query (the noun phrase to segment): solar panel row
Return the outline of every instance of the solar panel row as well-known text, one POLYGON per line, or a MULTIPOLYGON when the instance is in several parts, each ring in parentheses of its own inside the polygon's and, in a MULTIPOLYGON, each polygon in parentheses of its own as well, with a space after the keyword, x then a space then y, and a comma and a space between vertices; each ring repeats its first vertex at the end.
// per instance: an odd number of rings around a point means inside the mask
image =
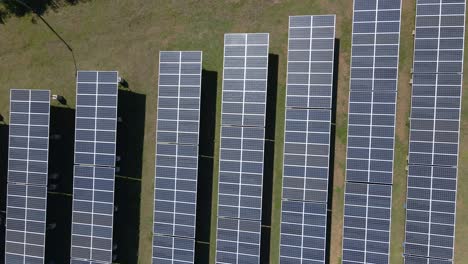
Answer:
POLYGON ((160 51, 157 128, 156 163, 154 202, 153 247, 153 263, 194 263, 195 237, 198 162, 198 149, 200 110, 202 60, 202 52, 196 51, 160 51))
POLYGON ((465 0, 446 1, 442 0, 430 1, 417 0, 413 79, 410 134, 405 240, 405 263, 453 263, 454 251, 455 221, 458 159, 462 85, 465 12, 465 0))
POLYGON ((335 15, 324 15, 322 16, 291 16, 289 22, 289 34, 285 132, 283 175, 281 232, 280 243, 280 263, 325 263, 326 232, 330 149, 331 115, 333 83, 335 27, 335 15))
POLYGON ((348 133, 344 223, 343 242, 343 263, 389 263, 390 224, 391 216, 391 193, 392 187, 395 132, 396 101, 401 13, 401 0, 374 1, 354 0, 351 66, 349 107, 348 116, 348 133))
POLYGON ((47 194, 49 134, 50 106, 50 90, 26 90, 12 89, 10 95, 10 120, 7 192, 6 229, 5 256, 5 263, 44 263, 45 247, 45 237, 47 194))
POLYGON ((260 263, 260 242, 263 171, 265 122, 268 61, 269 34, 250 34, 226 34, 224 41, 224 67, 222 105, 222 118, 218 194, 218 206, 216 263, 260 263))
POLYGON ((114 200, 115 171, 116 149, 117 119, 118 73, 114 71, 77 71, 75 137, 75 159, 73 187, 73 200, 71 250, 71 263, 111 263, 113 259, 112 251, 114 200))

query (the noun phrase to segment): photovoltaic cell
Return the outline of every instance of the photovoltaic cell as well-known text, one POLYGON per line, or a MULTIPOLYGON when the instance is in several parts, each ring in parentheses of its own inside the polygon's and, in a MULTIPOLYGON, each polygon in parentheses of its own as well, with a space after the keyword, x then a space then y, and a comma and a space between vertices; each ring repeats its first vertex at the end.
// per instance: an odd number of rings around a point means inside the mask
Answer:
POLYGON ((224 74, 223 83, 222 118, 218 192, 218 217, 216 263, 260 263, 260 240, 263 173, 266 99, 268 62, 269 34, 254 33, 252 34, 226 34, 224 46, 224 74))
POLYGON ((101 166, 115 166, 115 158, 117 114, 118 72, 88 71, 78 71, 77 76, 76 114, 75 143, 75 164, 81 164, 101 166))
POLYGON ((391 215, 391 193, 392 189, 391 185, 387 185, 346 182, 345 197, 343 243, 343 263, 375 263, 384 264, 389 262, 390 229, 391 215))
POLYGON ((395 126, 398 74, 401 10, 401 0, 378 1, 356 0, 354 2, 349 104, 345 202, 345 209, 343 239, 343 263, 389 263, 390 224, 391 216, 391 193, 393 178, 395 126))
POLYGON ((10 93, 10 117, 9 150, 7 190, 6 227, 5 258, 5 263, 44 263, 47 196, 49 133, 50 105, 50 90, 24 90, 12 89, 10 93))
POLYGON ((153 263, 194 263, 194 255, 198 162, 198 152, 200 109, 202 53, 198 51, 161 51, 160 56, 158 102, 157 135, 156 158, 154 221, 153 226, 153 263))
POLYGON ((118 71, 77 71, 76 123, 75 132, 75 160, 73 184, 73 202, 71 248, 70 263, 111 263, 113 258, 113 224, 114 202, 116 147, 118 92, 118 71))
POLYGON ((416 10, 415 48, 414 55, 412 98, 410 124, 409 163, 407 193, 405 243, 405 263, 453 263, 454 249, 456 198, 460 124, 464 42, 465 20, 465 1, 461 0, 446 1, 442 0, 426 1, 418 0, 416 10))

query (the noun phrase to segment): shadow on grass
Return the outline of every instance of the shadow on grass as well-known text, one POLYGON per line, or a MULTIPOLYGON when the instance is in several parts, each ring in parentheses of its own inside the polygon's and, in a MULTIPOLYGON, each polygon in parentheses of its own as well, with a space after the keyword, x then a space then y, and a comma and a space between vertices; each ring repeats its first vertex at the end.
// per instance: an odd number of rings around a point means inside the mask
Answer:
POLYGON ((117 164, 118 170, 116 170, 115 189, 114 205, 116 209, 114 216, 113 243, 115 247, 114 256, 114 262, 121 263, 138 263, 139 233, 141 192, 141 186, 143 154, 146 102, 146 95, 135 93, 129 90, 124 90, 120 89, 118 96, 118 115, 121 120, 118 124, 117 143, 117 155, 121 157, 117 164))
POLYGON ((49 174, 47 204, 47 215, 46 246, 45 257, 46 263, 68 263, 70 259, 71 231, 72 209, 73 172, 74 156, 74 141, 75 113, 75 109, 52 106, 50 110, 50 128, 49 151, 49 174))
POLYGON ((214 160, 213 161, 216 123, 217 85, 218 72, 212 71, 202 70, 201 100, 200 111, 199 156, 198 169, 197 192, 196 232, 195 263, 209 263, 210 238, 211 222, 212 195, 214 160))
POLYGON ((32 12, 38 15, 43 15, 48 9, 56 10, 63 6, 68 5, 74 5, 80 2, 85 2, 90 0, 2 0, 3 10, 0 10, 0 23, 4 24, 8 16, 12 16, 21 17, 31 13, 32 12))
POLYGON ((262 198, 262 218, 261 241, 261 250, 260 263, 269 263, 270 252, 271 222, 272 212, 273 190, 274 166, 274 151, 275 139, 276 117, 276 108, 278 88, 278 74, 279 56, 276 54, 269 54, 268 61, 267 101, 266 106, 265 142, 264 159, 263 189, 262 198))
POLYGON ((8 141, 9 129, 8 125, 4 124, 0 124, 0 264, 4 259, 5 239, 5 225, 6 213, 5 215, 6 209, 6 196, 7 176, 8 154, 8 141))
POLYGON ((327 223, 326 244, 325 263, 329 263, 330 259, 331 236, 332 218, 333 193, 334 173, 335 149, 336 122, 337 95, 338 87, 339 63, 340 39, 335 39, 334 56, 333 82, 332 93, 331 123, 330 146, 329 170, 328 193, 327 216, 327 223))

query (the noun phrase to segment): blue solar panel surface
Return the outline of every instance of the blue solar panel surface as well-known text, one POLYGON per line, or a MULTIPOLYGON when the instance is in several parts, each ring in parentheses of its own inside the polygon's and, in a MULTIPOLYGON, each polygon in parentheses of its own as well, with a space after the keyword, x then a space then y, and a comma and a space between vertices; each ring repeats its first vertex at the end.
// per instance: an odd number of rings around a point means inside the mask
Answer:
POLYGON ((335 35, 335 15, 319 15, 317 16, 291 16, 289 22, 289 33, 285 128, 284 161, 283 168, 282 209, 280 247, 280 263, 325 263, 325 256, 329 166, 330 150, 331 114, 333 83, 335 35))
POLYGON ((248 34, 226 34, 224 42, 224 62, 222 108, 222 118, 218 192, 218 217, 216 259, 216 263, 260 263, 260 240, 263 173, 265 123, 269 38, 269 34, 256 33, 248 34))
POLYGON ((44 263, 45 251, 45 242, 47 195, 49 137, 50 102, 50 90, 26 90, 12 89, 10 95, 10 116, 9 149, 7 187, 5 259, 5 263, 25 263, 40 264, 44 263))
POLYGON ((343 263, 389 263, 390 226, 391 214, 391 192, 393 180, 396 104, 398 77, 398 68, 401 14, 401 0, 376 1, 354 0, 352 44, 348 129, 344 225, 343 238, 343 263))
POLYGON ((300 201, 291 201, 283 200, 282 202, 280 254, 280 263, 325 263, 326 238, 327 220, 327 203, 316 203, 300 201))
POLYGON ((382 264, 389 263, 390 239, 391 205, 391 193, 392 189, 391 185, 384 185, 346 182, 343 233, 343 263, 377 263, 382 264))
POLYGON ((115 166, 115 160, 117 113, 118 72, 88 71, 80 71, 77 73, 76 102, 75 147, 75 164, 83 164, 101 166, 115 166))
POLYGON ((457 178, 461 105, 465 20, 466 5, 464 0, 437 0, 432 1, 418 0, 416 10, 415 46, 414 54, 412 100, 410 122, 410 136, 406 215, 405 244, 404 243, 405 263, 453 263, 454 254, 457 178))
POLYGON ((117 123, 118 88, 119 77, 117 71, 77 71, 75 135, 75 159, 73 187, 73 202, 71 248, 70 262, 75 263, 111 263, 113 259, 113 227, 116 145, 117 123))
POLYGON ((86 261, 92 261, 108 263, 112 262, 112 252, 113 246, 112 242, 113 228, 114 194, 115 168, 75 165, 74 170, 72 228, 72 237, 71 258, 86 261))
POLYGON ((194 254, 196 215, 198 163, 198 152, 200 109, 202 58, 202 52, 198 51, 160 51, 158 103, 156 159, 154 220, 153 229, 153 263, 194 263, 194 254))

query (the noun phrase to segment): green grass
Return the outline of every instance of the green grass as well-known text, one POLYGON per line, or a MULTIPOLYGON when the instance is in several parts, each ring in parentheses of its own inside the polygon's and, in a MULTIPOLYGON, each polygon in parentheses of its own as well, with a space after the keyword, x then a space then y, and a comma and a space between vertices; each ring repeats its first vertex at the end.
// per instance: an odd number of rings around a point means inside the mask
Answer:
MULTIPOLYGON (((152 238, 152 224, 155 130, 158 54, 159 50, 203 50, 203 68, 218 73, 217 111, 212 208, 211 263, 214 263, 216 214, 220 108, 222 75, 223 34, 227 32, 270 32, 270 52, 279 56, 273 196, 270 263, 278 263, 279 231, 284 123, 284 108, 288 15, 337 13, 337 36, 340 40, 340 60, 338 81, 335 159, 332 219, 331 263, 341 263, 341 242, 345 159, 351 34, 352 1, 344 0, 314 1, 292 0, 234 0, 170 1, 138 0, 130 1, 100 0, 65 7, 46 13, 44 17, 63 37, 73 49, 79 69, 117 70, 129 83, 131 90, 146 96, 145 135, 143 154, 143 167, 142 176, 140 214, 139 263, 150 263, 152 238)), ((75 105, 75 70, 71 54, 65 47, 40 21, 32 23, 30 15, 20 18, 9 18, 0 28, 0 114, 8 117, 8 89, 13 88, 46 88, 66 97, 71 107, 75 105)), ((391 263, 402 263, 402 244, 404 237, 404 208, 406 185, 406 161, 408 138, 408 123, 410 87, 408 83, 412 61, 412 39, 411 32, 414 27, 414 12, 415 0, 404 0, 400 55, 400 79, 398 105, 392 219, 391 263)), ((456 264, 468 258, 468 252, 462 250, 468 246, 468 225, 464 224, 468 214, 468 178, 463 176, 468 175, 468 110, 464 107, 462 115, 456 247, 456 264)), ((464 93, 463 106, 468 105, 468 94, 464 93)))

